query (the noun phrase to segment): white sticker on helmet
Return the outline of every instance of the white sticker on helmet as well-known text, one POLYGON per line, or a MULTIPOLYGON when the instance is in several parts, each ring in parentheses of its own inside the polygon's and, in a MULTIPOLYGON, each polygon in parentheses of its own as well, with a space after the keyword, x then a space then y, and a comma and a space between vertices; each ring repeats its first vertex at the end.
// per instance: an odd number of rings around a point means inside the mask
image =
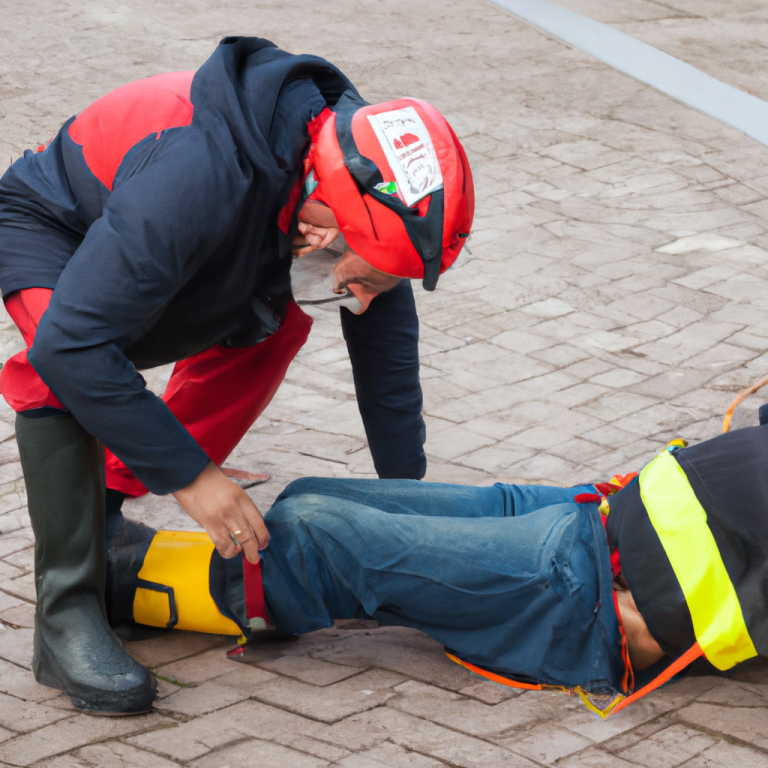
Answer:
POLYGON ((398 190, 406 205, 411 206, 442 186, 443 180, 437 157, 429 133, 421 118, 412 106, 400 109, 367 116, 369 121, 380 143, 397 182, 398 190))

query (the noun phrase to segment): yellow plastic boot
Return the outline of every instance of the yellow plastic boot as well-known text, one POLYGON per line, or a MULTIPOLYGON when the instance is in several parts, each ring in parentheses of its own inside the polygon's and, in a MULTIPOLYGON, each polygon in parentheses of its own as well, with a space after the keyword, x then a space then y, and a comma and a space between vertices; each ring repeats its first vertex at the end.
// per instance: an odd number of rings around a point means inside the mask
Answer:
POLYGON ((155 627, 169 628, 224 635, 241 636, 242 632, 237 623, 220 611, 211 593, 210 578, 211 562, 215 547, 208 534, 203 532, 173 531, 156 531, 147 551, 139 573, 133 600, 133 618, 137 623, 155 627))

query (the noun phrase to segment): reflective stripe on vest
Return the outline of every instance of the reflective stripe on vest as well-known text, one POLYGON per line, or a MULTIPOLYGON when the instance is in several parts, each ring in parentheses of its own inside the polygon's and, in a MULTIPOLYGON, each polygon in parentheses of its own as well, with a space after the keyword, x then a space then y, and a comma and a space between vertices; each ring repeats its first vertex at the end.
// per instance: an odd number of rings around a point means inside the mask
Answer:
POLYGON ((699 502, 682 468, 666 449, 640 472, 640 494, 648 515, 665 551, 685 597, 692 619, 695 636, 706 658, 718 669, 725 670, 757 654, 747 628, 739 600, 707 521, 706 512, 699 502))

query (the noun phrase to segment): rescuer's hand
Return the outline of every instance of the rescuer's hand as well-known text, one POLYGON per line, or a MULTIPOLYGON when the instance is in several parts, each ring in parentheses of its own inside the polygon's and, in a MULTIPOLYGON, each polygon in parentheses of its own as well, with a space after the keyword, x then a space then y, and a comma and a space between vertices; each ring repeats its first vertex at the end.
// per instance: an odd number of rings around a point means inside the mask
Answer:
POLYGON ((221 556, 228 559, 242 551, 245 557, 253 564, 259 562, 259 549, 264 549, 269 541, 269 535, 263 520, 256 506, 244 490, 227 478, 212 461, 191 484, 173 494, 186 513, 207 531, 221 556), (234 535, 240 545, 235 544, 230 534, 234 535))
POLYGON ((301 256, 314 250, 321 250, 327 247, 338 237, 339 233, 338 227, 329 227, 312 224, 302 221, 298 221, 298 229, 307 245, 303 247, 293 247, 293 254, 296 256, 301 256))

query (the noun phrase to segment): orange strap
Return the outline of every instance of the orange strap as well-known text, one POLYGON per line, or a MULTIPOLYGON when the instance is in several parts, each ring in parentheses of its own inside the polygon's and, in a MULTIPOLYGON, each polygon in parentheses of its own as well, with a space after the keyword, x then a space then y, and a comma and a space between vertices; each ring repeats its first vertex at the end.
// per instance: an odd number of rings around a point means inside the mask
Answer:
POLYGON ((619 607, 617 593, 614 589, 613 596, 614 607, 620 630, 622 641, 622 659, 624 664, 625 670, 622 680, 622 690, 624 693, 634 688, 634 673, 629 654, 629 648, 625 630, 619 607))
POLYGON ((542 690, 541 684, 531 684, 519 682, 496 674, 483 669, 462 660, 450 653, 446 651, 448 658, 472 672, 500 684, 515 688, 531 690, 542 690))
POLYGON ((765 376, 757 382, 752 385, 738 394, 726 413, 724 418, 722 430, 724 434, 730 430, 731 422, 735 408, 745 399, 750 395, 756 392, 768 383, 768 376, 765 376))
MULTIPOLYGON (((687 651, 673 662, 660 674, 649 683, 641 689, 613 704, 603 712, 588 704, 589 708, 601 715, 604 719, 614 714, 635 701, 661 686, 703 654, 697 642, 687 651)), ((523 683, 493 673, 464 661, 446 651, 448 658, 465 668, 481 676, 500 684, 515 688, 530 690, 569 690, 564 687, 523 683)), ((576 692, 585 700, 586 694, 579 688, 575 688, 576 692)))
POLYGON ((614 707, 610 714, 614 714, 643 696, 651 692, 670 680, 676 674, 686 667, 698 658, 704 654, 698 643, 695 643, 689 650, 675 660, 660 674, 645 686, 628 697, 624 699, 614 707))

